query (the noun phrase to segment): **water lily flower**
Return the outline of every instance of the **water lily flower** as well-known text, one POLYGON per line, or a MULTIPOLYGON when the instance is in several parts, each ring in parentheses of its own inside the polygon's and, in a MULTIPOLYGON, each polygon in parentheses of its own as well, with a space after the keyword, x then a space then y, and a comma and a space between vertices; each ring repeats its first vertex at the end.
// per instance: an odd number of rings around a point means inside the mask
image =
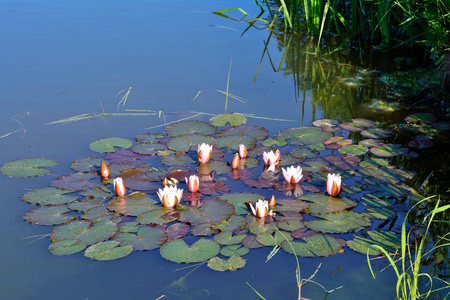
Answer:
POLYGON ((197 191, 199 188, 199 177, 195 175, 191 175, 189 178, 185 178, 185 180, 188 186, 189 190, 193 193, 197 192, 197 191))
POLYGON ((159 189, 158 193, 157 191, 158 196, 164 207, 171 208, 176 206, 181 199, 183 195, 183 189, 179 189, 175 186, 165 186, 164 189, 159 189))
POLYGON ((239 156, 240 158, 244 158, 247 157, 247 150, 245 145, 244 144, 240 144, 239 147, 239 156))
POLYGON ((342 185, 341 184, 341 178, 340 174, 333 174, 329 173, 327 178, 326 187, 327 193, 331 196, 336 196, 340 193, 342 185))
POLYGON ((282 168, 282 170, 283 176, 286 182, 294 184, 299 182, 303 176, 302 173, 302 169, 299 165, 295 168, 294 166, 291 166, 286 169, 282 168))
POLYGON ((276 152, 271 151, 269 152, 264 152, 263 155, 263 160, 265 164, 265 165, 269 166, 268 171, 273 171, 275 170, 275 166, 279 163, 280 157, 280 151, 278 150, 276 150, 276 152))
POLYGON ((204 143, 200 144, 202 145, 198 145, 198 159, 200 163, 205 164, 210 160, 212 151, 212 146, 208 144, 204 143))
POLYGON ((109 178, 110 174, 109 168, 108 167, 104 161, 102 159, 101 163, 100 172, 102 177, 105 178, 109 178))
POLYGON ((126 192, 126 189, 122 178, 121 177, 117 177, 117 178, 113 180, 113 184, 114 190, 117 196, 124 196, 126 192))
POLYGON ((237 169, 240 163, 240 160, 239 155, 240 154, 236 153, 232 160, 231 165, 231 166, 233 169, 237 169))
POLYGON ((269 203, 267 200, 263 200, 259 199, 255 204, 255 208, 251 205, 253 204, 249 204, 252 211, 253 215, 259 218, 268 217, 266 216, 273 215, 273 210, 269 211, 269 203))

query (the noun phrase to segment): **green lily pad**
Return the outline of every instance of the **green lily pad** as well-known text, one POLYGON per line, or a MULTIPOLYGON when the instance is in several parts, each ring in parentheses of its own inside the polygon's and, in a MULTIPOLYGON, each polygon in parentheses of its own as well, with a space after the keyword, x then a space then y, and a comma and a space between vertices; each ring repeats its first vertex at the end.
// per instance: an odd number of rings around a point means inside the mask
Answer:
POLYGON ((382 140, 376 139, 364 139, 359 142, 359 146, 360 145, 367 147, 374 147, 381 146, 385 144, 382 140))
MULTIPOLYGON (((268 137, 268 132, 265 128, 255 125, 242 125, 238 126, 234 126, 227 128, 224 129, 220 131, 216 134, 216 138, 222 138, 226 136, 232 137, 233 136, 250 136, 259 141, 264 139, 268 137)), ((242 143, 248 146, 249 148, 250 144, 244 143, 242 143)))
POLYGON ((248 147, 253 147, 257 144, 257 139, 252 136, 248 135, 224 135, 226 136, 217 137, 218 147, 220 148, 224 148, 238 150, 240 144, 244 144, 248 147))
POLYGON ((125 245, 119 247, 120 243, 116 241, 107 241, 105 242, 101 242, 93 245, 86 249, 85 256, 94 260, 99 260, 103 261, 119 259, 129 255, 133 251, 133 247, 130 245, 125 245))
POLYGON ((122 246, 127 244, 131 245, 133 249, 138 251, 149 250, 155 249, 160 247, 167 239, 167 235, 166 231, 158 227, 143 226, 139 228, 137 234, 121 232, 114 238, 114 241, 118 241, 122 246))
POLYGON ((101 205, 91 208, 85 211, 81 217, 83 219, 89 220, 97 222, 113 221, 114 222, 121 222, 122 220, 119 214, 116 214, 112 212, 107 209, 105 204, 101 204, 101 205))
POLYGON ((63 224, 71 221, 77 218, 76 216, 65 215, 64 213, 71 211, 69 210, 66 205, 51 205, 47 206, 42 206, 35 209, 29 211, 25 213, 23 217, 25 221, 38 225, 54 225, 63 224))
POLYGON ((163 151, 167 149, 164 145, 156 143, 140 143, 133 145, 130 149, 130 150, 138 154, 145 155, 156 155, 159 151, 163 151))
POLYGON ((134 233, 138 232, 139 228, 143 227, 145 225, 141 225, 139 222, 135 221, 131 221, 133 222, 128 222, 121 225, 119 229, 119 232, 130 233, 134 232, 134 233))
POLYGON ((407 123, 418 124, 430 124, 434 123, 437 119, 433 114, 429 113, 416 113, 408 116, 404 119, 407 123))
POLYGON ((212 226, 212 222, 203 222, 205 223, 201 223, 194 225, 191 229, 191 231, 192 235, 197 236, 208 236, 213 235, 217 233, 217 231, 212 229, 211 226, 212 226))
POLYGON ((317 156, 317 153, 312 151, 307 148, 298 148, 291 151, 290 155, 295 158, 299 158, 303 159, 308 158, 313 158, 317 156))
POLYGON ((367 196, 363 196, 362 198, 361 196, 361 203, 368 206, 375 207, 386 207, 391 205, 395 203, 395 199, 389 198, 376 198, 367 196))
POLYGON ((0 173, 10 177, 31 177, 42 176, 52 171, 41 168, 44 167, 49 167, 56 166, 57 162, 53 160, 46 158, 28 158, 26 159, 22 159, 10 161, 4 164, 0 169, 0 173))
POLYGON ((257 234, 256 240, 263 245, 268 246, 272 246, 280 245, 284 240, 292 241, 293 239, 290 233, 288 232, 278 230, 273 234, 274 233, 265 232, 257 234))
POLYGON ((385 144, 385 145, 378 147, 371 147, 370 152, 378 156, 385 157, 391 157, 401 155, 407 152, 407 148, 402 147, 402 145, 398 144, 385 144))
POLYGON ((370 226, 371 222, 368 218, 363 215, 356 213, 352 211, 344 211, 344 212, 329 214, 325 214, 318 216, 325 220, 315 220, 309 221, 304 223, 307 227, 313 230, 318 231, 325 233, 344 233, 356 231, 364 229, 366 227, 370 226))
POLYGON ((299 199, 311 202, 309 210, 310 214, 320 214, 337 212, 341 212, 356 206, 357 204, 356 202, 349 199, 345 197, 333 197, 318 193, 311 193, 299 197, 299 199))
POLYGON ((304 227, 304 224, 299 220, 295 219, 283 218, 283 219, 278 221, 277 223, 277 227, 284 230, 289 231, 293 231, 304 227))
POLYGON ((283 130, 277 133, 274 137, 279 140, 284 139, 289 140, 287 139, 302 138, 314 135, 319 134, 322 132, 321 128, 315 127, 295 127, 284 130, 283 130))
POLYGON ((240 216, 232 215, 228 220, 224 221, 222 221, 213 225, 212 224, 212 228, 216 230, 227 231, 232 231, 240 227, 244 227, 246 224, 246 220, 244 217, 240 216))
POLYGON ((232 113, 234 114, 222 114, 212 117, 209 121, 214 125, 219 127, 223 127, 224 126, 228 123, 232 126, 236 126, 241 125, 246 123, 247 119, 246 117, 241 114, 237 113, 232 113))
POLYGON ((95 223, 91 226, 91 221, 81 220, 82 221, 76 220, 68 223, 54 228, 50 234, 50 239, 54 242, 65 240, 78 240, 86 245, 90 245, 107 240, 118 233, 118 226, 113 222, 109 221, 105 222, 101 222, 95 223))
POLYGON ((63 241, 58 241, 51 244, 50 244, 49 249, 53 255, 68 255, 76 253, 84 250, 87 246, 87 245, 78 240, 61 240, 63 241))
POLYGON ((360 118, 351 119, 353 120, 351 121, 356 125, 362 127, 370 128, 375 126, 376 124, 376 123, 370 120, 360 118))
POLYGON ((364 129, 356 124, 357 123, 351 122, 345 122, 341 124, 340 123, 340 127, 351 132, 358 132, 364 129))
POLYGON ((233 232, 231 231, 222 231, 214 236, 214 240, 220 244, 223 245, 227 245, 240 244, 243 239, 248 236, 245 234, 237 235, 233 235, 233 232))
POLYGON ((76 200, 80 197, 76 196, 69 196, 65 194, 72 193, 72 191, 54 188, 52 187, 44 187, 44 188, 32 190, 33 191, 28 192, 21 197, 26 202, 37 205, 49 205, 66 204, 76 200))
POLYGON ((84 191, 79 192, 79 195, 82 196, 92 198, 100 198, 105 199, 109 198, 114 194, 104 186, 99 186, 101 187, 95 187, 88 189, 82 190, 84 191))
POLYGON ((167 166, 183 166, 187 164, 196 163, 190 156, 183 152, 177 152, 173 155, 169 155, 161 158, 161 163, 167 166))
MULTIPOLYGON (((332 133, 328 132, 322 132, 322 131, 317 133, 304 135, 295 138, 289 143, 292 145, 306 145, 319 144, 333 136, 332 135, 332 133)), ((317 127, 312 127, 315 128, 317 127)))
POLYGON ((381 253, 380 251, 371 247, 371 245, 377 245, 382 247, 390 254, 396 253, 400 246, 400 239, 399 235, 391 231, 368 231, 367 233, 373 238, 370 239, 358 236, 354 236, 354 240, 347 241, 347 245, 353 250, 362 254, 377 255, 381 253))
POLYGON ((164 224, 169 223, 177 219, 178 218, 178 214, 176 213, 172 213, 173 209, 160 206, 157 206, 152 209, 141 214, 137 217, 137 221, 142 224, 164 224))
POLYGON ((332 127, 340 125, 338 124, 340 123, 336 120, 332 119, 320 119, 312 122, 313 125, 317 127, 332 127))
POLYGON ((332 236, 319 234, 315 234, 315 235, 304 238, 304 242, 293 242, 283 241, 281 244, 282 249, 291 254, 304 257, 320 257, 329 256, 334 254, 338 252, 341 246, 338 240, 332 236))
POLYGON ((361 135, 367 138, 378 139, 386 138, 390 137, 393 133, 393 132, 387 129, 377 128, 371 128, 361 131, 361 135))
POLYGON ((231 257, 226 261, 220 258, 216 257, 211 258, 208 262, 207 264, 209 268, 218 271, 233 271, 241 268, 245 266, 246 262, 241 256, 236 255, 231 257))
POLYGON ((121 138, 105 138, 92 142, 89 146, 89 148, 93 151, 101 153, 106 153, 115 152, 115 147, 120 148, 126 149, 131 147, 134 144, 129 140, 121 138))
POLYGON ((100 167, 101 163, 101 159, 94 157, 83 157, 85 158, 80 158, 76 160, 71 163, 71 167, 74 171, 81 172, 90 172, 100 167))
POLYGON ((164 137, 161 133, 147 133, 143 134, 140 134, 135 136, 134 138, 137 142, 142 143, 157 143, 158 141, 164 137))
POLYGON ((189 135, 185 135, 177 136, 171 139, 167 144, 168 148, 172 150, 177 151, 188 152, 189 149, 193 146, 205 143, 213 146, 213 147, 217 145, 217 141, 212 137, 206 135, 196 134, 187 134, 189 135))
POLYGON ((375 207, 373 208, 367 208, 367 212, 363 212, 363 214, 369 218, 376 219, 387 219, 392 218, 397 214, 391 210, 387 208, 383 207, 375 207))
POLYGON ((373 157, 372 158, 364 160, 360 162, 360 166, 364 168, 373 168, 373 169, 377 168, 381 166, 388 166, 389 164, 389 162, 387 160, 379 158, 373 157))
POLYGON ((248 210, 246 202, 250 202, 257 201, 260 199, 264 200, 266 198, 263 196, 258 194, 246 193, 234 193, 230 194, 222 195, 219 197, 222 199, 228 200, 228 202, 232 204, 235 208, 236 214, 246 214, 250 211, 248 210))
POLYGON ((218 175, 226 174, 227 173, 231 171, 231 168, 226 162, 222 161, 210 161, 206 164, 199 164, 196 169, 196 171, 200 174, 208 175, 209 174, 213 172, 214 172, 218 175))
POLYGON ((267 147, 271 147, 271 146, 275 145, 279 147, 281 147, 287 145, 287 141, 284 139, 279 140, 270 138, 268 138, 264 140, 263 139, 262 144, 267 147))
POLYGON ((183 239, 178 239, 170 241, 161 246, 160 251, 161 256, 170 261, 181 263, 192 263, 205 261, 215 256, 219 253, 220 249, 220 245, 212 239, 201 238, 189 247, 183 239))
POLYGON ((90 179, 101 179, 97 172, 92 172, 90 173, 74 173, 70 174, 60 177, 58 177, 51 182, 51 185, 54 187, 73 191, 77 191, 85 189, 89 189, 94 187, 98 187, 103 185, 103 183, 99 181, 93 181, 90 179))
POLYGON ((359 156, 357 155, 362 155, 368 152, 370 150, 366 147, 361 145, 347 145, 349 146, 345 146, 339 149, 338 152, 342 154, 352 155, 359 156))
POLYGON ((116 197, 108 203, 107 208, 110 210, 123 215, 136 216, 140 215, 146 212, 158 208, 154 205, 158 202, 145 193, 141 192, 136 192, 128 196, 116 197))
POLYGON ((236 244, 238 245, 231 245, 223 247, 220 251, 220 253, 221 255, 229 257, 235 255, 243 256, 247 254, 248 254, 249 250, 250 249, 240 244, 236 244))
MULTIPOLYGON (((249 228, 250 232, 257 235, 263 233, 273 233, 276 229, 277 231, 277 227, 275 222, 266 222, 265 220, 257 218, 252 215, 248 215, 247 218, 248 230, 249 228)), ((247 245, 244 245, 250 248, 252 248, 247 245)))
POLYGON ((190 207, 185 210, 182 210, 180 213, 179 221, 184 222, 188 222, 192 224, 197 224, 207 222, 217 223, 228 219, 234 212, 234 207, 226 200, 217 197, 212 199, 206 199, 204 200, 201 208, 194 207, 190 207))
POLYGON ((165 132, 167 135, 175 137, 176 136, 196 134, 205 135, 210 135, 216 132, 216 127, 212 124, 200 121, 183 121, 171 124, 166 127, 165 132))

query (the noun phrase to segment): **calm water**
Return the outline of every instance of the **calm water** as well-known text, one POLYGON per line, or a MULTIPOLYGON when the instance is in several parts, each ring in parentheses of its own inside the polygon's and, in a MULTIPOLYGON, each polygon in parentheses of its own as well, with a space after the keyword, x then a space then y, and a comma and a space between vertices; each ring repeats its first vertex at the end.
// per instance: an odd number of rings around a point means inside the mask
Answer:
MULTIPOLYGON (((169 114, 175 112, 198 111, 215 114, 224 112, 225 96, 215 90, 225 90, 229 63, 233 58, 229 92, 248 100, 244 103, 229 99, 228 112, 252 113, 262 117, 282 118, 295 121, 290 123, 255 119, 248 122, 267 127, 272 135, 282 129, 303 124, 309 126, 313 118, 322 118, 323 112, 318 109, 312 114, 311 92, 307 90, 305 104, 296 101, 293 78, 273 71, 268 63, 262 64, 257 81, 253 81, 267 35, 265 31, 250 30, 241 37, 246 25, 217 17, 212 11, 237 6, 235 1, 3 1, 0 10, 0 35, 2 39, 0 50, 0 100, 3 105, 0 111, 0 135, 20 131, 1 139, 1 164, 13 159, 29 157, 47 157, 60 162, 52 174, 43 177, 22 179, 0 178, 2 208, 0 212, 0 232, 2 237, 0 277, 0 299, 117 299, 136 298, 155 299, 164 294, 170 299, 258 299, 256 295, 245 282, 251 283, 266 299, 296 299, 295 261, 293 256, 280 252, 270 262, 264 263, 270 249, 253 250, 245 257, 248 265, 239 271, 220 273, 203 266, 181 281, 190 269, 173 272, 183 266, 162 259, 157 251, 135 252, 126 258, 110 262, 95 262, 81 255, 55 256, 48 251, 49 239, 25 238, 50 232, 50 227, 30 225, 22 220, 22 214, 35 207, 19 199, 27 190, 48 186, 53 178, 72 172, 68 165, 76 158, 98 155, 88 149, 88 144, 99 138, 114 137, 132 138, 137 134, 148 132, 147 128, 186 117, 193 114, 169 114), (46 124, 53 121, 85 113, 102 113, 102 107, 107 112, 114 113, 132 109, 162 111, 165 116, 95 118, 59 126, 46 124), (118 93, 131 87, 125 107, 117 105, 122 96, 115 98, 118 93)), ((364 255, 356 255, 347 248, 345 253, 322 259, 300 259, 302 277, 309 277, 322 262, 320 270, 314 279, 330 290, 339 286, 343 288, 329 295, 326 299, 392 299, 394 295, 394 276, 390 270, 383 272, 375 281, 371 278, 364 255)), ((319 288, 309 283, 303 289, 303 297, 323 300, 325 293, 319 288)), ((254 1, 240 1, 239 5, 250 13, 256 13, 254 1)), ((274 43, 269 46, 273 60, 279 62, 282 55, 274 43)), ((161 127, 149 131, 157 132, 161 127)))

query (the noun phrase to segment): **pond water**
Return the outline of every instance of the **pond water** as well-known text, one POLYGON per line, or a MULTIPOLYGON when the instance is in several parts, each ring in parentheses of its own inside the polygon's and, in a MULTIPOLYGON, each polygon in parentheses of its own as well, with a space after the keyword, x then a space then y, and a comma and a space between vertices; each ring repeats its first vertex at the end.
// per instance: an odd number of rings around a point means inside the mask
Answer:
MULTIPOLYGON (((227 112, 237 112, 286 121, 249 118, 248 122, 267 128, 271 136, 281 130, 294 126, 310 126, 313 120, 330 116, 330 112, 315 104, 314 91, 308 86, 298 94, 293 77, 286 72, 274 72, 266 58, 261 65, 256 83, 254 79, 268 35, 267 31, 250 30, 241 36, 247 25, 222 18, 210 12, 236 6, 235 1, 3 1, 1 9, 0 34, 3 38, 0 63, 1 77, 0 101, 4 103, 0 112, 1 135, 12 134, 0 139, 2 150, 1 163, 27 157, 47 157, 60 163, 49 175, 33 178, 12 178, 0 176, 3 208, 0 212, 0 232, 4 238, 0 252, 2 257, 0 299, 123 299, 127 297, 154 299, 166 294, 166 299, 258 299, 246 281, 267 299, 296 299, 295 257, 281 251, 266 263, 269 247, 252 250, 245 258, 247 262, 245 268, 232 272, 215 272, 203 266, 186 276, 192 269, 177 270, 186 266, 162 259, 157 250, 133 253, 125 258, 108 262, 90 260, 81 254, 62 256, 52 255, 48 249, 50 242, 47 236, 51 229, 46 226, 35 226, 23 221, 22 214, 35 207, 22 201, 21 196, 30 190, 48 186, 55 177, 71 173, 70 164, 74 159, 99 155, 89 149, 90 142, 107 137, 131 138, 143 132, 162 132, 166 123, 194 116, 196 112, 219 114, 224 112, 225 95, 216 90, 226 91, 229 66, 232 59, 229 92, 243 98, 244 102, 229 98, 227 112), (47 123, 83 114, 130 113, 134 110, 153 111, 155 115, 137 116, 99 116, 60 125, 47 123), (132 86, 125 103, 118 103, 132 86)), ((330 290, 343 286, 329 295, 326 299, 394 299, 395 277, 391 269, 384 271, 374 280, 370 274, 365 257, 347 248, 344 253, 324 258, 299 258, 302 278, 307 278, 322 264, 313 280, 330 290)), ((302 297, 322 300, 327 293, 310 282, 302 288, 302 297)), ((284 52, 275 42, 268 45, 272 61, 279 63, 284 52)), ((252 1, 242 1, 238 4, 248 12, 257 15, 257 8, 252 1)), ((351 117, 347 108, 334 117, 351 117)), ((194 119, 207 121, 212 115, 198 115, 194 119)))

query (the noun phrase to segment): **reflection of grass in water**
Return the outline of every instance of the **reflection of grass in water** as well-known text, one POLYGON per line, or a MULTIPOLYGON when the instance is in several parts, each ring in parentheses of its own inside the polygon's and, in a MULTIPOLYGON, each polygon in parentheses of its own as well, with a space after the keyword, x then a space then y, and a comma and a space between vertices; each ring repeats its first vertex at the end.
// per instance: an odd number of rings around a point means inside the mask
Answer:
MULTIPOLYGON (((291 248, 294 254, 297 266, 296 267, 296 275, 298 291, 298 296, 297 300, 311 300, 306 298, 301 297, 301 292, 302 286, 309 282, 313 283, 317 285, 323 289, 326 293, 324 300, 325 300, 328 295, 338 289, 342 288, 342 286, 336 288, 331 290, 327 290, 324 286, 317 282, 312 280, 318 272, 321 266, 321 262, 318 266, 313 274, 307 279, 301 279, 300 266, 297 255, 293 246, 292 242, 288 240, 286 236, 278 229, 276 229, 284 238, 287 242, 291 248)), ((270 260, 278 251, 280 248, 279 244, 272 249, 267 258, 266 262, 270 260)), ((256 289, 247 282, 245 283, 262 299, 266 300, 256 289)))
MULTIPOLYGON (((192 270, 185 275, 174 281, 169 285, 162 290, 161 289, 161 294, 165 291, 173 287, 178 286, 187 291, 188 290, 184 283, 185 278, 186 278, 200 267, 206 263, 206 261, 190 266, 188 266, 174 270, 174 272, 178 272, 179 271, 190 268, 194 268, 192 270)), ((163 297, 168 297, 164 295, 163 295, 156 299, 160 299, 163 297)), ((185 296, 186 298, 186 294, 182 294, 185 296)))
MULTIPOLYGON (((423 223, 427 222, 428 218, 428 223, 418 243, 414 243, 414 248, 412 252, 410 242, 411 229, 407 234, 406 227, 408 214, 413 210, 410 210, 405 217, 402 225, 401 240, 401 256, 399 260, 401 265, 399 268, 396 261, 394 261, 389 254, 383 247, 376 245, 372 245, 373 248, 382 252, 388 260, 395 272, 397 277, 396 291, 398 299, 409 300, 421 299, 430 297, 434 293, 450 289, 450 283, 440 278, 435 277, 434 279, 427 273, 420 273, 421 269, 425 260, 439 248, 450 246, 449 238, 450 232, 448 232, 443 236, 433 245, 429 251, 426 251, 429 241, 428 233, 433 222, 441 222, 448 223, 448 221, 434 221, 435 214, 443 212, 450 208, 450 204, 440 207, 440 199, 438 199, 435 206, 430 213, 425 216, 423 223), (420 280, 425 279, 428 290, 422 294, 419 290, 420 280), (433 281, 436 279, 445 285, 441 288, 433 289, 433 281)), ((415 204, 413 208, 423 203, 431 200, 435 196, 431 196, 422 200, 415 204)), ((368 254, 367 259, 371 273, 375 277, 368 254)), ((450 291, 442 298, 447 300, 450 295, 450 291)))

